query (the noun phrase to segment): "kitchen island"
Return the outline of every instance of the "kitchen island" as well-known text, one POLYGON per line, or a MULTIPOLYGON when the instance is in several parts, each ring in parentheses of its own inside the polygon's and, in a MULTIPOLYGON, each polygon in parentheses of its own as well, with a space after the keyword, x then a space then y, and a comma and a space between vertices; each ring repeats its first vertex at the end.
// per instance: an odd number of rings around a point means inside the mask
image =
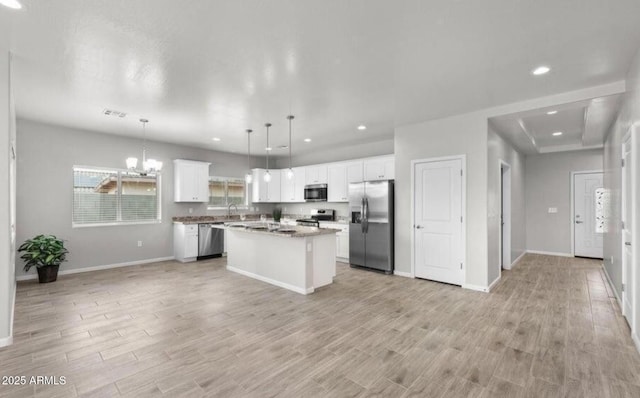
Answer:
POLYGON ((265 229, 258 229, 253 226, 244 227, 231 223, 226 226, 227 252, 227 269, 234 272, 302 294, 311 294, 317 288, 331 284, 336 274, 336 240, 335 235, 339 230, 297 226, 286 227, 290 232, 275 231, 271 232, 265 229))

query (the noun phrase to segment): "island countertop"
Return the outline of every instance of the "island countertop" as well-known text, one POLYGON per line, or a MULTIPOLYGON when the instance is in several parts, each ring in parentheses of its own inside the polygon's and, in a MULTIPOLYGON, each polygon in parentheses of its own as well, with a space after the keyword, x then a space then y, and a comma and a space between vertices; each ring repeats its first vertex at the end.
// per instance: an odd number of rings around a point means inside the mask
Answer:
MULTIPOLYGON (((284 225, 280 227, 282 229, 296 232, 286 232, 277 230, 273 231, 269 231, 266 229, 261 229, 239 226, 245 223, 225 223, 225 228, 230 231, 234 231, 265 235, 276 236, 288 238, 300 238, 314 236, 335 234, 340 231, 339 229, 327 228, 321 228, 301 226, 292 226, 284 225)), ((254 226, 259 225, 262 223, 247 223, 248 226, 254 226)), ((264 223, 265 228, 267 223, 264 223)))

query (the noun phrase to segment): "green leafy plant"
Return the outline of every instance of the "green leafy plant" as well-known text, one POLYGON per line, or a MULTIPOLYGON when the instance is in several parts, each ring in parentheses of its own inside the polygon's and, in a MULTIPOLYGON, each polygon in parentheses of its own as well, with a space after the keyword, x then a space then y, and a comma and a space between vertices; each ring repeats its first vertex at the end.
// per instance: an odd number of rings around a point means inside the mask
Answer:
POLYGON ((279 207, 275 207, 273 210, 272 215, 275 222, 280 222, 282 214, 282 209, 279 207))
POLYGON ((68 251, 64 246, 64 242, 53 235, 39 235, 26 241, 19 247, 18 252, 25 252, 19 257, 25 261, 24 271, 27 272, 34 266, 38 268, 59 265, 66 260, 66 255, 68 251))

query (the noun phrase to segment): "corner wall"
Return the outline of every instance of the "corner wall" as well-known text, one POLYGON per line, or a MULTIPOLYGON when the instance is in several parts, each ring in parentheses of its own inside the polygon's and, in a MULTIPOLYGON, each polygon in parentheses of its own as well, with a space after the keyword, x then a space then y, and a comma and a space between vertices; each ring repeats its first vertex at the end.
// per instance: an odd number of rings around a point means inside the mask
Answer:
POLYGON ((497 134, 490 122, 488 128, 488 170, 487 181, 488 191, 487 195, 488 213, 488 278, 490 284, 500 276, 501 268, 500 236, 501 222, 501 168, 500 161, 507 163, 511 169, 511 259, 512 263, 526 251, 525 194, 525 155, 515 150, 513 146, 497 134))

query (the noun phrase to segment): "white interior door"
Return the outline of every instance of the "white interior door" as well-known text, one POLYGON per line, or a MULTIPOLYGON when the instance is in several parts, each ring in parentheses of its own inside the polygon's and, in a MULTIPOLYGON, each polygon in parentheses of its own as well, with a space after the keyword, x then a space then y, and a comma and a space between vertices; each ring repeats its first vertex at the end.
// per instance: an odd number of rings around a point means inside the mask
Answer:
POLYGON ((464 249, 462 245, 462 204, 462 159, 439 161, 427 161, 414 164, 414 246, 415 276, 421 278, 459 285, 463 283, 463 275, 462 265, 464 257, 464 249))
POLYGON ((596 211, 596 202, 600 199, 603 192, 603 172, 597 172, 595 173, 580 173, 574 175, 574 215, 573 219, 574 223, 574 252, 575 256, 596 258, 603 258, 603 233, 602 224, 596 220, 597 216, 596 211))
POLYGON ((633 286, 632 277, 633 264, 632 257, 632 230, 633 220, 631 208, 632 204, 632 186, 631 137, 623 144, 623 151, 622 156, 624 165, 622 169, 622 219, 623 223, 622 234, 622 275, 622 281, 623 285, 622 298, 623 314, 627 319, 630 324, 632 324, 632 290, 633 286))
POLYGON ((501 218, 500 235, 501 259, 500 263, 502 268, 511 269, 511 186, 511 167, 503 163, 500 168, 501 178, 501 218))

